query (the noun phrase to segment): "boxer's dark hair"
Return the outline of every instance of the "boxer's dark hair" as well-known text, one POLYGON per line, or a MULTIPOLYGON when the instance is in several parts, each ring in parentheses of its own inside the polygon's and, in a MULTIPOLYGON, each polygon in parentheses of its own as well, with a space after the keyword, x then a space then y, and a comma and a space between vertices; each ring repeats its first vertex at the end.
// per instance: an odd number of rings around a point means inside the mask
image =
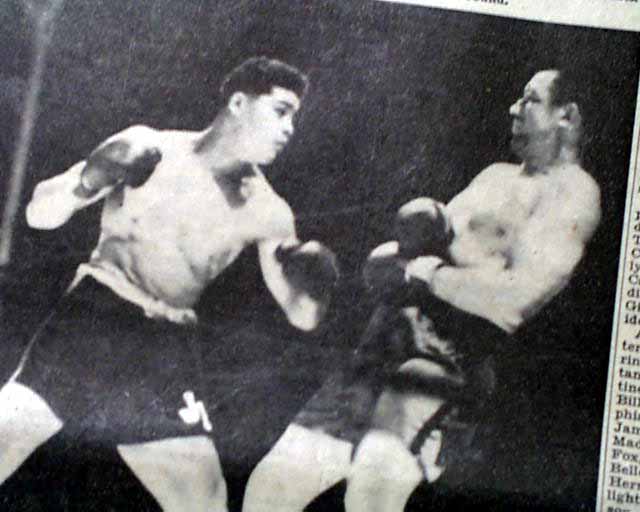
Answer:
POLYGON ((243 92, 254 96, 270 93, 273 87, 277 86, 292 91, 302 99, 308 87, 308 78, 299 69, 276 59, 272 59, 262 56, 250 58, 231 71, 224 80, 220 88, 220 95, 223 103, 227 104, 231 96, 236 92, 243 92))
POLYGON ((578 107, 581 114, 580 136, 577 142, 581 151, 588 141, 590 129, 590 108, 588 95, 591 93, 590 78, 583 72, 574 68, 558 67, 552 67, 548 69, 557 72, 556 76, 551 85, 551 95, 550 99, 553 106, 558 107, 571 103, 575 103, 578 107))
POLYGON ((557 74, 551 85, 551 103, 555 106, 561 106, 569 103, 574 102, 580 107, 584 107, 583 89, 585 85, 584 83, 580 84, 576 76, 570 72, 564 69, 552 68, 557 74))

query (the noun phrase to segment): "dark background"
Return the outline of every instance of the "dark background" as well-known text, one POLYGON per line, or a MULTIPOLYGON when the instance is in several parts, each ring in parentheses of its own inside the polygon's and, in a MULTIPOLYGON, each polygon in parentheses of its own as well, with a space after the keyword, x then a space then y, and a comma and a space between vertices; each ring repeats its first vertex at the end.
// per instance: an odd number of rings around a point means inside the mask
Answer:
MULTIPOLYGON (((50 49, 35 134, 30 154, 24 204, 38 181, 63 171, 111 134, 137 122, 160 128, 203 129, 217 112, 216 91, 225 73, 249 56, 259 54, 280 58, 303 69, 311 78, 311 88, 298 120, 295 138, 282 156, 266 171, 277 191, 288 200, 296 214, 300 238, 320 238, 337 252, 345 275, 330 321, 304 350, 295 347, 306 340, 281 326, 261 290, 253 290, 260 276, 250 252, 228 271, 203 299, 202 312, 235 316, 240 325, 270 326, 271 338, 284 336, 294 347, 282 346, 282 356, 299 376, 291 405, 302 403, 354 345, 371 306, 358 285, 359 268, 369 250, 389 238, 392 215, 403 202, 422 194, 447 202, 490 162, 510 159, 508 108, 536 70, 552 66, 577 68, 582 74, 589 101, 582 106, 590 135, 583 162, 602 188, 603 221, 569 287, 497 355, 502 393, 494 410, 487 411, 495 430, 490 437, 494 455, 478 476, 435 497, 418 496, 414 508, 434 499, 444 506, 493 503, 506 508, 580 510, 593 508, 619 248, 637 87, 639 39, 636 34, 552 25, 368 1, 172 0, 66 0, 50 49)), ((97 241, 99 207, 92 207, 53 233, 28 230, 20 212, 12 264, 5 269, 2 304, 4 376, 13 368, 28 337, 97 241)), ((0 193, 5 191, 32 54, 32 24, 17 0, 5 0, 0 7, 0 193)))

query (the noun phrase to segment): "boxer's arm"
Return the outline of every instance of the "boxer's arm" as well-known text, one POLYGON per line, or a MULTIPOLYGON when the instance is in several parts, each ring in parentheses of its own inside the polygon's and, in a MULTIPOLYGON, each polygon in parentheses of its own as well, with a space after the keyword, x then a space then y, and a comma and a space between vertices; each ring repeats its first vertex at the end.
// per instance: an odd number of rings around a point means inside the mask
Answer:
POLYGON ((133 186, 139 186, 146 180, 157 164, 161 156, 155 145, 157 141, 157 131, 145 126, 133 126, 110 137, 96 148, 87 159, 77 163, 65 172, 38 184, 27 207, 26 214, 28 224, 35 229, 55 229, 66 223, 75 212, 96 202, 108 195, 118 184, 124 182, 133 186))
POLYGON ((468 214, 468 212, 473 212, 477 209, 478 205, 491 200, 495 195, 497 189, 519 172, 519 167, 515 165, 506 163, 496 163, 487 167, 472 179, 468 186, 459 193, 448 202, 445 208, 447 214, 452 217, 468 214))
POLYGON ((106 188, 91 196, 83 188, 80 177, 86 163, 82 161, 75 164, 65 172, 39 183, 34 190, 33 195, 26 209, 26 217, 29 226, 36 229, 48 230, 57 228, 65 224, 75 212, 96 202, 107 196, 113 187, 106 188))
MULTIPOLYGON (((280 254, 282 250, 286 251, 294 248, 298 249, 302 246, 298 240, 293 238, 288 240, 271 240, 263 241, 258 244, 260 263, 264 280, 271 293, 282 309, 292 325, 302 330, 310 331, 316 328, 324 317, 328 309, 331 297, 330 290, 323 294, 314 293, 310 288, 314 287, 305 282, 304 270, 296 275, 292 275, 291 271, 287 269, 287 263, 280 254)), ((326 288, 333 287, 332 283, 326 288)))
POLYGON ((264 239, 258 242, 259 260, 266 285, 292 325, 302 330, 309 331, 315 329, 324 317, 328 309, 337 274, 337 268, 334 254, 318 242, 301 243, 296 237, 293 216, 287 204, 280 213, 271 210, 270 214, 279 216, 280 227, 276 232, 279 236, 264 239), (286 233, 290 234, 286 237, 282 236, 286 233))
POLYGON ((593 234, 600 220, 599 191, 589 186, 590 190, 575 194, 572 202, 565 207, 563 211, 549 212, 535 222, 523 234, 513 255, 513 263, 508 267, 493 265, 481 267, 458 267, 443 265, 432 258, 416 259, 408 264, 408 274, 426 284, 433 295, 459 309, 486 319, 509 333, 513 332, 566 286, 576 266, 582 258, 586 244, 593 234))

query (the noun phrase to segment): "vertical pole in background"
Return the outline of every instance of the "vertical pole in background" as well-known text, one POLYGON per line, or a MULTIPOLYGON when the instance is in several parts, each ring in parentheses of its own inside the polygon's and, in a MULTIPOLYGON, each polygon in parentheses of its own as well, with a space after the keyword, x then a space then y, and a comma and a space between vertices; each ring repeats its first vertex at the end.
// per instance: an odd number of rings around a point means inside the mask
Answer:
POLYGON ((8 191, 2 215, 2 222, 0 226, 0 269, 7 267, 11 260, 11 250, 16 218, 20 202, 34 126, 37 115, 38 100, 42 84, 42 79, 46 55, 53 35, 55 18, 61 9, 64 0, 23 0, 23 6, 34 26, 33 41, 35 54, 25 95, 19 133, 13 157, 8 191))

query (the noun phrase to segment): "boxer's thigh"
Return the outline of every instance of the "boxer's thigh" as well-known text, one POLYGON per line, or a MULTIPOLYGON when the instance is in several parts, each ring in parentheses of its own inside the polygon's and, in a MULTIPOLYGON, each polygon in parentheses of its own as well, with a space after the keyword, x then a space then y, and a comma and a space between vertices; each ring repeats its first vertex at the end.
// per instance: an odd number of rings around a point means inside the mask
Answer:
POLYGON ((407 391, 398 391, 387 389, 379 397, 372 420, 372 428, 384 430, 393 433, 404 441, 403 442, 409 447, 418 434, 447 401, 443 398, 422 393, 407 391))
POLYGON ((39 395, 21 384, 10 381, 0 389, 0 484, 6 480, 27 458, 36 448, 44 443, 62 428, 62 422, 39 395))
POLYGON ((245 492, 243 508, 243 512, 258 512, 275 511, 288 512, 301 511, 317 497, 348 476, 350 468, 353 444, 334 437, 319 430, 311 430, 299 425, 291 424, 269 453, 265 456, 252 473, 245 492))
POLYGON ((142 443, 118 445, 118 452, 130 469, 161 506, 164 512, 179 512, 185 510, 196 512, 223 511, 227 510, 227 491, 217 451, 210 438, 200 435, 164 439, 142 443))
POLYGON ((443 384, 451 382, 454 386, 459 384, 458 380, 453 381, 448 370, 438 363, 427 359, 415 358, 407 361, 401 365, 393 379, 393 384, 387 385, 380 395, 376 404, 372 419, 372 427, 392 432, 403 440, 409 446, 428 422, 432 420, 441 408, 447 403, 448 399, 443 392, 443 384), (407 386, 399 385, 405 377, 412 384, 407 386))

